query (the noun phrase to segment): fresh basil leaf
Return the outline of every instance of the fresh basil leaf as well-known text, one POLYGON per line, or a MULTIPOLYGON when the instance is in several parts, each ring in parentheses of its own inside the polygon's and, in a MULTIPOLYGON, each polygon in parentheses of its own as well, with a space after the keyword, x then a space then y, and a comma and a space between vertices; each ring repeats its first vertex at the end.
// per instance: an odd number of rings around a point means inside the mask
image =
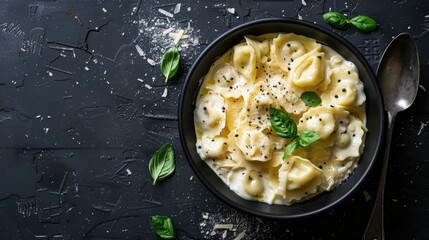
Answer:
POLYGON ((160 181, 167 178, 168 177, 174 172, 175 168, 175 158, 174 151, 171 144, 165 144, 160 148, 159 148, 151 158, 149 164, 149 171, 151 175, 154 180, 153 184, 154 184, 158 181, 160 181))
POLYGON ((156 215, 151 217, 151 223, 153 228, 157 235, 163 239, 175 239, 176 237, 174 228, 172 220, 168 216, 164 216, 156 215))
POLYGON ((319 96, 315 92, 311 91, 305 91, 307 92, 303 92, 300 97, 302 100, 307 106, 314 107, 320 104, 321 102, 321 100, 319 96))
POLYGON ((296 149, 299 147, 299 143, 298 140, 296 140, 292 142, 288 145, 286 147, 284 151, 283 158, 283 160, 287 158, 286 157, 296 149))
POLYGON ((165 82, 167 82, 170 78, 174 77, 178 70, 179 66, 180 59, 180 55, 178 49, 175 47, 171 47, 163 56, 160 65, 161 71, 165 77, 165 82))
POLYGON ((372 31, 377 28, 377 22, 373 19, 367 16, 361 15, 360 15, 353 18, 349 21, 349 24, 356 28, 358 30, 362 32, 367 33, 372 31))
POLYGON ((297 133, 297 128, 296 124, 290 116, 286 113, 278 109, 270 107, 269 110, 269 116, 271 124, 271 125, 274 130, 280 137, 287 138, 292 138, 296 137, 297 133))
POLYGON ((320 137, 315 131, 309 130, 305 130, 307 131, 303 131, 299 136, 299 145, 303 147, 306 147, 311 144, 318 140, 320 137))
POLYGON ((342 13, 338 12, 328 12, 324 14, 323 15, 323 19, 329 24, 337 28, 343 28, 348 21, 348 20, 342 13))

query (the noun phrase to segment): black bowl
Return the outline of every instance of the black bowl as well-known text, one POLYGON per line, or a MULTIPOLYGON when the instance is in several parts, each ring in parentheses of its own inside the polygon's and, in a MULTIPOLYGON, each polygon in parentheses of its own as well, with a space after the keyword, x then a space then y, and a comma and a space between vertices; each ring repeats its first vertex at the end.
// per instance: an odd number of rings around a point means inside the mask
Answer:
POLYGON ((297 20, 278 18, 272 18, 252 21, 234 28, 219 37, 202 52, 190 69, 180 96, 179 117, 179 130, 182 146, 189 163, 198 177, 208 189, 223 201, 235 208, 260 217, 279 219, 287 219, 304 217, 317 214, 331 208, 351 195, 363 181, 379 156, 384 142, 385 130, 385 118, 382 97, 376 78, 371 68, 362 55, 353 45, 340 36, 328 30, 316 25, 297 20), (366 104, 367 124, 368 131, 363 154, 360 159, 358 165, 350 176, 332 191, 323 193, 309 200, 289 206, 279 205, 271 205, 261 202, 245 200, 232 191, 198 155, 196 149, 196 138, 194 126, 193 113, 195 106, 196 95, 199 89, 201 77, 205 75, 216 58, 220 56, 235 45, 243 40, 245 35, 258 35, 277 32, 294 33, 316 39, 317 41, 330 47, 347 59, 355 64, 359 71, 360 80, 364 83, 367 100, 366 104))

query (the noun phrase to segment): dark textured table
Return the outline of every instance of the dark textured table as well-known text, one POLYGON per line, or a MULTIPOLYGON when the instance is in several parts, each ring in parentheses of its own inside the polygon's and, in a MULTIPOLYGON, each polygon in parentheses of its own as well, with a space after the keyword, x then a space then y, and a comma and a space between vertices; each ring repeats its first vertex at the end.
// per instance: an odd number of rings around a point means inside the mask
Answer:
POLYGON ((358 33, 354 29, 332 30, 346 38, 362 52, 375 71, 386 45, 393 37, 402 32, 408 32, 416 39, 420 53, 421 72, 420 87, 415 104, 396 118, 386 192, 386 233, 388 239, 429 239, 429 158, 429 98, 425 88, 429 87, 429 1, 398 0, 371 1, 351 0, 346 2, 333 0, 231 1, 125 1, 1 0, 0 6, 0 239, 158 239, 150 226, 150 216, 158 214, 171 216, 179 239, 233 239, 244 231, 246 239, 361 239, 374 202, 380 164, 374 169, 369 178, 357 192, 341 205, 324 214, 307 219, 279 221, 258 218, 232 209, 209 192, 194 175, 183 154, 178 135, 177 110, 178 100, 187 71, 199 53, 213 40, 228 29, 250 20, 268 17, 290 17, 330 28, 322 19, 322 14, 328 10, 339 11, 351 17, 360 14, 372 16, 379 22, 379 29, 369 34, 358 33), (148 170, 148 163, 152 154, 164 143, 172 143, 177 157, 177 169, 172 177, 154 186, 148 170), (167 32, 176 32, 182 28, 188 37, 180 41, 181 63, 179 74, 166 84, 158 66, 162 54, 172 41, 167 32), (220 223, 233 224, 233 231, 213 228, 220 223))

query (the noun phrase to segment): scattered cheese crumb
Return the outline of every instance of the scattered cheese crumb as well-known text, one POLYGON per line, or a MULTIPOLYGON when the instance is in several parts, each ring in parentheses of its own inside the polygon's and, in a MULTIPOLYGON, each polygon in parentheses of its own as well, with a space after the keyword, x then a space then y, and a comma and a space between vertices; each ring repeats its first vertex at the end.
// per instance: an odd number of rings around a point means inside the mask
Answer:
POLYGON ((245 235, 245 231, 244 231, 239 234, 237 236, 234 240, 239 240, 243 239, 245 235))
POLYGON ((137 78, 138 81, 143 83, 143 79, 137 78))
POLYGON ((230 13, 234 15, 235 13, 235 8, 227 8, 227 11, 230 13))
POLYGON ((129 170, 131 169, 126 168, 128 169, 126 169, 127 175, 131 175, 133 173, 129 170))
POLYGON ((86 65, 84 69, 87 71, 89 70, 89 69, 86 65))
POLYGON ((163 98, 167 97, 168 91, 168 90, 169 89, 165 88, 163 93, 161 97, 165 97, 163 98))
POLYGON ((306 0, 301 0, 302 4, 302 5, 306 6, 307 5, 305 1, 306 0))
POLYGON ((426 92, 426 90, 424 86, 423 85, 419 85, 419 86, 422 90, 426 92))
POLYGON ((173 12, 175 14, 179 13, 181 9, 181 3, 180 3, 176 4, 176 5, 173 12))
POLYGON ((160 8, 157 10, 164 15, 168 17, 172 18, 175 16, 173 14, 160 8))
POLYGON ((136 44, 135 47, 137 51, 140 56, 144 56, 144 52, 139 45, 136 44))
POLYGON ((44 128, 42 129, 46 132, 44 133, 47 134, 49 130, 49 128, 44 128))
POLYGON ((298 13, 298 18, 299 20, 303 20, 302 16, 299 14, 298 13))
POLYGON ((189 7, 188 6, 187 11, 191 11, 191 7, 189 7))
POLYGON ((234 224, 215 224, 214 227, 214 229, 225 229, 232 230, 234 226, 232 225, 234 224))
POLYGON ((53 75, 53 73, 49 71, 47 71, 48 74, 51 78, 53 75))
POLYGON ((365 197, 365 199, 367 202, 371 200, 371 198, 369 194, 365 189, 363 192, 363 193, 365 197))
POLYGON ((152 87, 148 84, 143 85, 148 89, 152 89, 152 87))
POLYGON ((425 123, 421 122, 421 125, 419 130, 417 134, 418 137, 422 132, 423 128, 427 125, 425 123))
POLYGON ((108 11, 104 8, 102 8, 102 11, 105 13, 108 11))
POLYGON ((180 39, 178 40, 181 40, 189 38, 189 36, 185 34, 183 34, 184 32, 184 30, 178 30, 180 31, 176 33, 172 32, 168 33, 168 36, 174 40, 178 39, 180 35, 180 39))
POLYGON ((202 215, 203 219, 208 219, 209 215, 209 213, 203 212, 202 215))
POLYGON ((170 28, 167 29, 162 32, 163 35, 167 35, 168 34, 174 30, 171 26, 170 28))
MULTIPOLYGON (((177 45, 182 38, 184 34, 183 35, 184 31, 185 30, 180 29, 178 33, 169 33, 168 36, 172 38, 173 38, 174 45, 175 44, 177 45)), ((184 36, 187 37, 187 35, 184 36)))
POLYGON ((193 176, 191 176, 190 179, 191 182, 193 180, 193 176))
POLYGON ((147 61, 150 65, 155 66, 156 64, 156 63, 153 59, 147 58, 147 61))
POLYGON ((225 230, 222 235, 222 239, 225 239, 227 236, 227 230, 225 230))

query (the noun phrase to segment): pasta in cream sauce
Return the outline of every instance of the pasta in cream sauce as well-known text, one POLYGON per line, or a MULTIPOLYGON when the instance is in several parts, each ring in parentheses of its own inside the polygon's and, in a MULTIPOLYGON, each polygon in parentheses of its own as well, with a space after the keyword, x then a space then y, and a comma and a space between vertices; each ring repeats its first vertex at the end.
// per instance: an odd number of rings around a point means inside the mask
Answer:
POLYGON ((197 98, 194 113, 195 128, 197 139, 196 147, 199 155, 233 191, 243 198, 274 204, 288 205, 308 199, 322 192, 331 190, 343 181, 356 167, 363 149, 366 130, 365 123, 365 104, 366 98, 363 84, 359 78, 357 68, 329 47, 319 44, 313 39, 291 33, 277 33, 258 36, 246 36, 243 42, 236 45, 214 62, 209 71, 203 78, 197 98), (298 148, 283 160, 283 152, 291 140, 278 136, 271 126, 268 110, 270 107, 280 109, 290 115, 297 125, 298 133, 308 130, 315 131, 321 138, 309 146, 298 148), (322 103, 314 107, 307 106, 299 96, 306 91, 316 92, 322 103))

